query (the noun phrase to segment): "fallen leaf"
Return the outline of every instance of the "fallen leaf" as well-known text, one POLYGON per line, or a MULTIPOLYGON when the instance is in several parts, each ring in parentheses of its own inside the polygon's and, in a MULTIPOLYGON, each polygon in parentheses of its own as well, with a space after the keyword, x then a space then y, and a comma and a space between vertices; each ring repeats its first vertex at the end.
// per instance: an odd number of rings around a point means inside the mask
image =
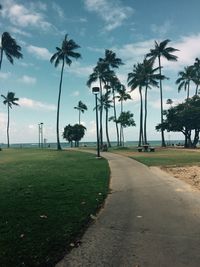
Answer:
POLYGON ((40 218, 47 219, 48 217, 48 216, 44 214, 45 215, 40 215, 40 218))

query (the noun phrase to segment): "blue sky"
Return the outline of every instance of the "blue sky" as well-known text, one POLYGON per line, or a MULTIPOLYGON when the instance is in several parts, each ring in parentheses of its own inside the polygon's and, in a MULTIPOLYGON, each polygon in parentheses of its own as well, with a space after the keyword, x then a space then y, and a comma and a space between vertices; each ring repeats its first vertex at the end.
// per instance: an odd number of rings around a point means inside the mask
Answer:
MULTIPOLYGON (((44 122, 44 136, 48 142, 56 141, 56 110, 60 73, 60 69, 53 66, 48 60, 55 51, 55 47, 60 46, 66 32, 77 43, 81 46, 79 52, 83 55, 81 59, 73 62, 70 68, 66 67, 64 75, 60 120, 60 132, 62 133, 64 125, 78 123, 78 113, 74 108, 80 100, 88 106, 88 111, 83 114, 81 118, 82 123, 87 127, 86 135, 83 141, 94 141, 96 136, 95 129, 94 97, 86 84, 88 78, 99 57, 103 57, 105 49, 111 49, 124 61, 125 65, 117 70, 117 75, 126 86, 127 73, 131 72, 133 64, 142 61, 144 56, 154 45, 155 40, 160 41, 171 39, 170 45, 180 50, 176 54, 179 58, 178 63, 163 61, 163 73, 171 79, 164 82, 163 89, 164 104, 168 98, 173 99, 174 103, 179 103, 186 97, 185 92, 178 93, 175 83, 178 72, 188 65, 193 64, 196 57, 200 57, 200 19, 199 15, 200 5, 199 0, 171 0, 167 1, 161 0, 76 0, 58 1, 2 0, 3 9, 0 15, 0 24, 1 34, 6 30, 15 38, 22 48, 23 59, 14 61, 14 65, 10 65, 5 58, 0 73, 0 93, 6 95, 8 91, 13 91, 19 99, 20 107, 15 107, 11 110, 10 143, 38 142, 38 122, 44 122)), ((154 88, 149 91, 148 114, 148 138, 156 140, 160 139, 160 134, 155 131, 155 125, 160 122, 160 112, 159 89, 154 88)), ((137 140, 139 127, 139 96, 137 90, 131 94, 133 99, 125 104, 124 109, 133 112, 137 126, 125 129, 125 140, 137 140)), ((0 103, 0 142, 6 142, 6 127, 7 115, 5 106, 0 103)), ((110 138, 115 141, 115 128, 111 122, 110 127, 110 138)), ((176 134, 171 134, 171 139, 183 136, 176 134)), ((166 134, 166 141, 170 136, 166 134)), ((194 89, 190 89, 192 94, 194 89)))

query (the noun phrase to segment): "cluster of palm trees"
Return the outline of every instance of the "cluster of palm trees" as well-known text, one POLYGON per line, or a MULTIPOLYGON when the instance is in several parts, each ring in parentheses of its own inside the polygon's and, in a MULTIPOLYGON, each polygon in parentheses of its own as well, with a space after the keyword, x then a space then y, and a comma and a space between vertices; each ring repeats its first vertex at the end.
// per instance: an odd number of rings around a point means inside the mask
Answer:
MULTIPOLYGON (((21 59, 23 56, 21 52, 21 48, 17 43, 15 39, 11 37, 11 36, 8 32, 4 32, 1 37, 0 56, 0 70, 1 70, 3 59, 4 55, 5 55, 9 62, 12 64, 14 63, 14 58, 21 59)), ((13 105, 18 105, 17 100, 18 102, 19 98, 16 98, 14 92, 8 92, 6 96, 5 95, 1 95, 1 96, 3 99, 3 104, 7 105, 7 112, 8 116, 7 121, 7 146, 9 149, 10 145, 9 137, 10 117, 10 109, 11 109, 13 105)))
MULTIPOLYGON (((127 126, 134 126, 133 114, 129 113, 125 114, 123 108, 124 101, 131 99, 130 92, 136 89, 139 89, 140 101, 140 115, 139 146, 148 143, 147 132, 147 106, 148 88, 157 87, 160 89, 160 97, 161 125, 163 122, 164 113, 163 108, 163 97, 162 80, 166 78, 162 73, 162 68, 161 59, 164 58, 171 61, 177 61, 177 56, 173 53, 179 50, 167 45, 171 41, 167 39, 159 43, 155 41, 155 46, 149 53, 144 56, 144 60, 140 63, 134 64, 132 71, 128 74, 127 81, 130 91, 128 91, 125 85, 121 83, 114 70, 124 64, 121 59, 117 57, 113 51, 106 49, 104 58, 99 58, 95 67, 89 77, 87 84, 90 88, 95 83, 99 83, 100 92, 98 106, 97 105, 100 115, 100 143, 103 147, 103 111, 105 111, 105 132, 108 146, 111 146, 109 135, 109 129, 108 124, 110 120, 114 120, 116 131, 116 138, 118 146, 122 145, 124 137, 123 128, 127 126), (117 117, 116 104, 116 98, 121 104, 121 113, 117 117), (109 117, 109 109, 113 107, 113 115, 109 117), (126 122, 123 120, 126 118, 131 120, 126 122), (157 66, 155 66, 157 60, 157 66)), ((63 77, 65 65, 70 66, 73 59, 77 59, 81 58, 81 54, 76 50, 81 47, 73 40, 68 38, 68 35, 66 35, 60 47, 56 47, 56 51, 52 56, 50 60, 56 68, 61 64, 61 69, 58 94, 56 130, 57 136, 57 149, 61 150, 59 131, 60 104, 62 89, 63 77)), ((179 92, 183 87, 187 92, 187 99, 190 95, 190 85, 192 81, 196 85, 195 93, 197 96, 200 83, 200 61, 197 57, 193 65, 185 67, 183 71, 179 72, 176 82, 179 92)), ((0 56, 0 71, 1 69, 4 55, 12 65, 14 62, 14 58, 18 59, 22 58, 21 48, 8 32, 4 32, 1 37, 0 56)), ((18 99, 13 92, 8 92, 7 96, 1 95, 3 98, 3 103, 7 105, 8 109, 7 137, 9 146, 9 112, 13 105, 17 105, 18 99)), ((87 107, 83 102, 79 101, 77 106, 73 107, 79 111, 79 126, 81 112, 87 111, 87 107)), ((164 130, 161 129, 162 146, 165 146, 164 130)))
POLYGON ((87 82, 87 87, 91 87, 93 83, 97 83, 98 82, 100 90, 99 103, 97 107, 100 113, 100 146, 103 147, 103 110, 105 110, 105 131, 107 142, 108 147, 112 146, 111 145, 108 128, 108 124, 109 120, 112 120, 115 122, 116 131, 116 135, 117 145, 119 146, 122 144, 123 128, 122 126, 118 127, 119 121, 117 117, 116 106, 116 98, 118 98, 121 103, 121 113, 123 110, 123 102, 131 98, 130 94, 126 91, 126 87, 122 84, 113 69, 119 68, 119 66, 124 64, 121 59, 117 57, 113 51, 106 49, 104 58, 99 58, 96 65, 93 69, 93 72, 91 73, 87 82), (113 106, 113 116, 109 119, 109 109, 113 106))

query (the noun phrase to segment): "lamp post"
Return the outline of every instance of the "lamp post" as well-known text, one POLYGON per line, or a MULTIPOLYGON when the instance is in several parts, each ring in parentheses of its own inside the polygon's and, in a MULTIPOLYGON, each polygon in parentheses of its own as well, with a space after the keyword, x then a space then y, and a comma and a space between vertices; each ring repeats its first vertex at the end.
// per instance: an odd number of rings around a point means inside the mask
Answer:
POLYGON ((100 158, 100 153, 99 138, 99 128, 98 117, 97 102, 97 95, 99 94, 100 88, 98 87, 94 87, 92 88, 92 92, 95 96, 95 100, 96 114, 96 127, 97 143, 97 158, 100 158))

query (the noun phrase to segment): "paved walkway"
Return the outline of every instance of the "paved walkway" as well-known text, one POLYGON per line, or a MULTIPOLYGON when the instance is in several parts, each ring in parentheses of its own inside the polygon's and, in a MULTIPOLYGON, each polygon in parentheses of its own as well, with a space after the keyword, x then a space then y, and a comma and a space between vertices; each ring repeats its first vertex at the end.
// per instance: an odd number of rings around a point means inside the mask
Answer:
POLYGON ((184 267, 200 267, 200 192, 193 189, 188 184, 176 179, 157 169, 151 169, 131 159, 118 155, 107 152, 101 154, 108 159, 111 170, 111 185, 112 193, 108 197, 104 208, 100 213, 96 222, 89 227, 83 237, 81 246, 72 250, 56 267, 77 267, 81 266, 85 267, 89 266, 96 267, 184 267))

